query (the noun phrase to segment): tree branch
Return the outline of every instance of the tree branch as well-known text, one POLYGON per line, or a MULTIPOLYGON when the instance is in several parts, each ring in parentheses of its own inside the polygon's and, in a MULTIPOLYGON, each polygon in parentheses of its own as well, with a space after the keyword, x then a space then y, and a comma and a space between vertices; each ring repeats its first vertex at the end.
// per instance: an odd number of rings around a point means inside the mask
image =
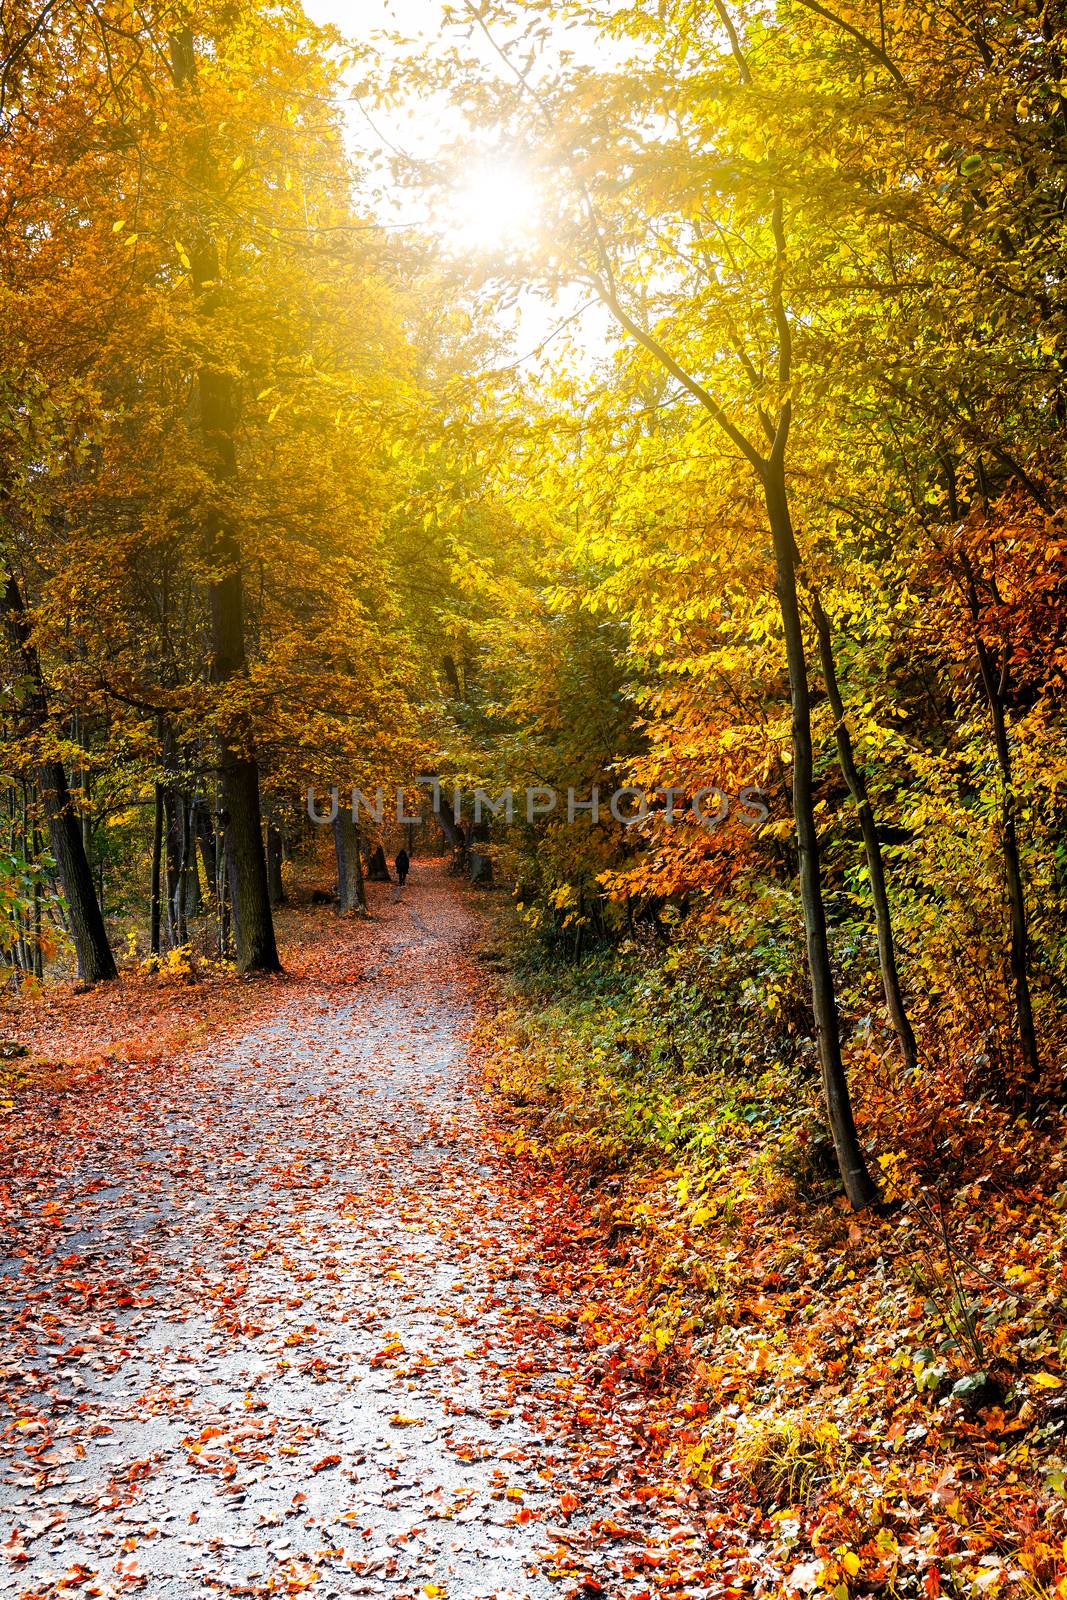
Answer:
POLYGON ((765 459, 730 419, 723 408, 705 388, 679 365, 660 342, 643 328, 625 311, 607 285, 594 280, 599 296, 623 328, 666 369, 711 416, 720 428, 758 473, 762 476, 766 463, 765 459))
POLYGON ((748 87, 752 82, 752 76, 735 27, 724 0, 713 0, 714 8, 727 34, 730 44, 731 52, 737 65, 742 82, 748 87))
POLYGON ((815 0, 798 0, 799 4, 839 28, 857 41, 892 77, 910 96, 909 86, 902 74, 888 55, 876 42, 863 33, 853 25, 820 4, 815 0))
POLYGON ((786 244, 782 198, 777 190, 774 196, 771 219, 775 248, 775 260, 770 291, 773 316, 778 336, 778 383, 783 391, 771 454, 773 459, 780 460, 784 457, 792 414, 791 399, 787 391, 791 380, 792 362, 792 341, 790 324, 784 301, 784 276, 786 260, 786 244))

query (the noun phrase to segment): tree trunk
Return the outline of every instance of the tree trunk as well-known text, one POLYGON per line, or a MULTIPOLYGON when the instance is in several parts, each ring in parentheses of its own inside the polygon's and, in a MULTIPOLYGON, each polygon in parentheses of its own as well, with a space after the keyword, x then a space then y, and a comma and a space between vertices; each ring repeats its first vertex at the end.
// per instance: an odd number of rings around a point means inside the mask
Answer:
POLYGON ((272 818, 267 825, 267 858, 268 888, 271 906, 276 907, 284 903, 286 898, 282 876, 283 842, 281 831, 272 818))
POLYGON ((203 897, 198 864, 198 815, 202 804, 195 798, 186 796, 186 848, 184 901, 186 921, 201 914, 203 909, 203 897))
POLYGON ((354 828, 356 839, 356 845, 353 865, 356 885, 356 897, 359 909, 366 915, 368 911, 361 848, 361 842, 358 828, 354 828))
POLYGON ((857 1134, 841 1051, 837 1008, 829 951, 814 807, 810 690, 796 579, 796 547, 789 509, 783 462, 772 453, 761 475, 772 537, 789 675, 792 718, 793 798, 799 863, 800 891, 818 1051, 828 1119, 846 1196, 855 1210, 864 1210, 878 1200, 878 1191, 869 1174, 857 1134))
POLYGON ((338 914, 367 911, 358 832, 354 824, 350 810, 342 806, 338 810, 333 826, 338 872, 338 914))
MULTIPOLYGON (((247 730, 232 727, 218 730, 218 768, 224 852, 238 970, 243 973, 281 971, 272 920, 260 806, 258 765, 248 750, 247 730)), ((211 655, 210 681, 219 686, 246 675, 242 567, 238 543, 219 505, 208 505, 203 541, 207 564, 214 575, 208 587, 211 655)), ((229 371, 210 362, 210 353, 198 375, 201 432, 213 479, 222 490, 234 481, 237 471, 234 431, 237 411, 234 381, 229 371)), ((187 246, 192 281, 207 320, 220 305, 220 259, 216 239, 195 220, 187 246)), ((171 39, 172 69, 176 84, 195 92, 195 41, 191 29, 180 29, 171 39)), ((211 195, 218 186, 215 164, 206 135, 198 132, 191 162, 196 185, 211 195)))
POLYGON ((980 674, 991 716, 996 754, 1001 776, 1001 845, 1008 895, 1010 923, 1009 969, 1015 994, 1018 1037, 1025 1078, 1032 1087, 1040 1077, 1040 1064, 1029 982, 1029 961, 1030 947, 1024 885, 1018 839, 1013 773, 1005 707, 1009 668, 1007 651, 999 675, 991 652, 979 632, 980 610, 977 590, 972 574, 967 572, 968 601, 975 627, 975 642, 980 674))
POLYGON ((177 852, 173 912, 178 944, 184 946, 188 941, 188 871, 190 851, 190 820, 188 803, 184 794, 176 790, 175 800, 177 831, 177 852))
POLYGON ((493 865, 491 857, 478 847, 488 841, 489 828, 485 823, 471 824, 468 845, 468 874, 470 883, 484 887, 490 887, 493 882, 493 865))
MULTIPOLYGON (((171 945, 180 946, 188 942, 188 917, 199 909, 199 880, 196 871, 194 821, 194 804, 175 781, 164 786, 163 802, 166 821, 167 899, 167 922, 171 945)), ((164 758, 167 765, 177 777, 177 757, 172 744, 164 738, 164 758)))
MULTIPOLYGON (((92 869, 92 821, 89 805, 91 794, 91 781, 88 766, 82 766, 75 774, 76 788, 80 790, 79 820, 82 836, 83 850, 92 869)), ((84 747, 85 731, 80 713, 75 712, 73 719, 72 738, 80 746, 84 747)))
POLYGON ((90 776, 87 770, 83 770, 81 777, 82 808, 79 813, 82 836, 83 848, 87 859, 92 867, 92 819, 88 806, 91 795, 91 783, 90 776))
MULTIPOLYGON (((76 953, 79 976, 88 983, 113 979, 118 975, 84 847, 79 818, 75 815, 62 762, 55 758, 41 758, 36 765, 36 779, 48 827, 51 847, 66 902, 69 926, 76 953)), ((3 599, 4 620, 21 671, 18 675, 29 682, 22 699, 27 731, 36 734, 43 729, 48 717, 47 699, 39 658, 31 640, 21 593, 14 575, 9 575, 3 599)))
POLYGON ((871 896, 875 919, 879 960, 888 1013, 899 1042, 905 1066, 913 1070, 917 1064, 916 1040, 903 998, 896 961, 896 954, 882 853, 864 774, 856 761, 835 666, 829 621, 816 588, 811 591, 824 683, 835 722, 835 734, 841 770, 857 809, 867 862, 871 896))
POLYGON ((451 654, 446 653, 442 657, 442 665, 451 694, 451 698, 458 701, 463 699, 463 693, 454 659, 451 654))
MULTIPOLYGON (((168 942, 172 948, 183 943, 179 923, 179 896, 178 892, 181 848, 180 827, 181 800, 173 781, 168 781, 164 787, 165 839, 166 849, 166 902, 168 942)), ((169 765, 168 753, 165 748, 165 759, 169 765)))
MULTIPOLYGON (((270 904, 260 805, 258 767, 254 757, 235 747, 233 735, 227 730, 219 730, 219 758, 220 808, 224 825, 224 842, 238 970, 243 973, 281 971, 270 904)), ((214 507, 206 518, 205 542, 213 569, 222 573, 209 587, 212 650, 211 681, 219 686, 246 674, 242 578, 237 543, 214 507)), ((215 458, 216 474, 220 482, 235 475, 236 463, 232 432, 234 401, 230 376, 205 367, 200 374, 201 420, 205 441, 215 458)))
MULTIPOLYGON (((959 556, 963 575, 961 584, 972 621, 979 672, 992 720, 995 747, 1002 785, 1001 810, 1001 845, 1009 903, 1010 927, 1009 969, 1015 994, 1019 1048, 1028 1085, 1033 1086, 1041 1074, 1029 982, 1029 938, 1024 887, 1018 841, 1012 766, 1006 714, 1006 700, 1011 662, 1007 647, 999 675, 994 658, 980 632, 981 607, 975 570, 965 550, 959 556)), ((961 516, 955 468, 950 451, 940 452, 951 517, 958 522, 961 516)), ((988 498, 981 456, 976 461, 988 513, 988 498)), ((952 558, 948 557, 945 563, 951 568, 952 558)))
POLYGON ((218 872, 215 829, 213 823, 210 808, 202 798, 196 803, 195 818, 195 827, 206 884, 210 893, 217 896, 217 876, 218 872))
POLYGON ((450 847, 451 853, 449 872, 458 874, 463 871, 465 866, 466 839, 462 825, 455 822, 453 817, 446 805, 439 803, 434 809, 433 814, 450 847))
POLYGON ((80 825, 74 814, 62 763, 57 760, 42 762, 37 769, 37 780, 48 825, 51 846, 67 905, 69 924, 76 951, 79 976, 88 983, 113 979, 117 974, 89 865, 85 855, 80 825))
POLYGON ((36 867, 33 890, 34 960, 34 973, 36 977, 43 980, 44 974, 44 957, 41 943, 42 923, 42 895, 39 866, 41 851, 41 841, 39 832, 35 821, 32 828, 33 856, 36 867))
POLYGON ((383 846, 377 843, 370 853, 367 871, 367 880, 373 882, 392 882, 383 846))
POLYGON ((163 785, 157 782, 154 787, 154 810, 151 879, 151 904, 150 945, 151 953, 157 956, 160 952, 161 934, 161 891, 164 819, 164 802, 163 785))
POLYGON ((219 796, 219 786, 216 780, 215 808, 213 814, 214 838, 215 886, 218 920, 218 946, 221 959, 228 959, 231 953, 231 909, 226 864, 226 855, 223 842, 223 824, 219 796))
POLYGON ((855 1209, 863 1209, 879 1199, 858 1142, 843 1063, 821 888, 817 832, 814 815, 810 695, 796 580, 796 549, 786 491, 785 454, 791 421, 792 338, 784 292, 786 244, 782 196, 775 192, 771 220, 776 249, 768 303, 776 329, 778 382, 783 392, 776 426, 763 414, 763 427, 771 441, 770 455, 765 457, 732 421, 715 396, 680 365, 654 335, 631 316, 620 303, 609 271, 593 279, 598 295, 627 333, 656 359, 708 413, 757 475, 765 498, 774 551, 790 682, 794 778, 793 792, 807 955, 826 1108, 841 1175, 848 1199, 855 1209))

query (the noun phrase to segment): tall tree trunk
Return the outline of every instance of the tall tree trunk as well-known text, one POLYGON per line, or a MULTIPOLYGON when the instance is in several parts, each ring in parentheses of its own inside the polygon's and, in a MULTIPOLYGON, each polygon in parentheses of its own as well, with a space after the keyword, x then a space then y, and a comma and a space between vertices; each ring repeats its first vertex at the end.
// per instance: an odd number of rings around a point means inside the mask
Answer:
MULTIPOLYGON (((254 757, 235 745, 236 730, 219 730, 220 805, 238 970, 244 973, 281 971, 271 913, 260 805, 258 766, 254 757)), ((219 686, 246 674, 242 572, 235 538, 214 506, 206 518, 205 542, 213 569, 221 574, 209 587, 212 655, 211 681, 219 686)), ((236 475, 236 459, 233 439, 234 403, 232 380, 224 373, 205 367, 199 377, 202 429, 220 484, 236 475)), ((201 285, 212 280, 218 264, 206 268, 203 253, 200 258, 201 285)))
POLYGON ((231 952, 231 908, 226 863, 226 853, 224 847, 219 783, 216 779, 215 811, 214 854, 216 869, 215 888, 218 916, 218 948, 221 959, 228 959, 231 952))
POLYGON ((274 819, 269 819, 267 826, 267 858, 268 888, 271 906, 276 907, 284 903, 286 899, 282 875, 283 843, 281 831, 274 819))
MULTIPOLYGON (((255 758, 235 745, 236 730, 219 730, 219 776, 225 852, 238 970, 244 973, 281 971, 271 912, 260 804, 258 768, 255 758)), ((205 542, 213 569, 221 574, 210 586, 212 682, 221 685, 246 674, 242 574, 237 543, 216 507, 212 507, 206 519, 205 542)), ((236 459, 232 432, 235 408, 232 381, 228 375, 205 366, 199 377, 202 429, 220 485, 236 475, 236 459)), ((200 257, 201 285, 212 281, 218 270, 213 244, 209 253, 215 264, 206 267, 204 253, 200 257)))
MULTIPOLYGON (((82 834, 83 848, 87 859, 92 867, 92 821, 89 805, 91 794, 91 781, 88 766, 83 764, 76 771, 74 775, 76 789, 80 790, 79 820, 82 834)), ((72 740, 83 748, 86 732, 80 713, 75 712, 72 718, 72 740)))
MULTIPOLYGON (((29 839, 30 835, 28 786, 24 777, 21 783, 21 803, 16 842, 15 816, 16 812, 14 793, 12 789, 10 800, 12 824, 9 835, 9 854, 14 855, 17 851, 27 863, 30 858, 29 839)), ((28 920, 16 905, 14 912, 16 932, 16 946, 13 952, 14 964, 24 972, 32 972, 33 960, 30 941, 28 920)))
POLYGON ((186 924, 193 917, 200 915, 203 909, 203 897, 198 862, 198 816, 202 803, 194 796, 186 795, 185 799, 186 813, 186 852, 184 901, 186 924))
MULTIPOLYGON (((260 803, 258 766, 242 729, 235 727, 218 730, 218 767, 223 840, 238 970, 244 973, 281 971, 271 913, 260 803)), ((210 680, 218 686, 247 675, 241 555, 236 537, 218 503, 208 507, 204 528, 204 550, 213 578, 208 587, 211 649, 210 680)), ((222 497, 237 475, 235 442, 236 398, 232 374, 207 359, 198 374, 201 431, 212 474, 222 497)), ((208 319, 219 307, 220 258, 216 239, 196 221, 187 245, 193 284, 208 319)), ((177 84, 195 91, 195 41, 191 29, 181 29, 171 39, 172 71, 177 84)), ((191 165, 197 186, 211 195, 219 186, 207 135, 198 132, 191 165)))
POLYGON ((180 852, 180 796, 173 780, 173 770, 169 775, 171 780, 164 787, 166 882, 166 918, 168 942, 172 948, 182 943, 178 922, 178 891, 180 852))
POLYGON ((41 840, 36 821, 33 822, 32 833, 33 858, 37 869, 34 875, 33 898, 34 950, 34 973, 37 978, 44 979, 44 959, 41 941, 42 925, 42 894, 39 863, 41 852, 41 840))
MULTIPOLYGON (((1015 997, 1017 1032, 1025 1078, 1032 1087, 1040 1077, 1040 1064, 1029 983, 1029 961, 1030 949, 1024 885, 1018 841, 1012 765, 1006 713, 1006 701, 1010 672, 1010 656, 1006 647, 999 673, 993 653, 981 635, 981 609, 976 572, 965 550, 958 557, 962 573, 961 585, 972 621, 979 674, 990 711, 1002 788, 1000 813, 1002 854, 1009 904, 1010 927, 1009 970, 1015 997)), ((955 465, 950 450, 939 452, 952 521, 959 522, 961 514, 955 465)), ((988 514, 989 505, 981 456, 976 463, 988 514)), ((952 568, 953 558, 947 555, 945 564, 952 568)))
POLYGON ((359 835, 350 812, 345 806, 339 806, 333 827, 338 873, 338 914, 367 910, 361 860, 359 835))
POLYGON ((212 819, 210 807, 204 798, 196 802, 195 819, 195 827, 206 884, 210 893, 214 895, 217 890, 217 867, 215 830, 212 819))
POLYGON ((981 680, 991 715, 997 760, 1001 777, 1000 831, 1010 916, 1009 968, 1015 996, 1018 1039, 1025 1079, 1030 1086, 1035 1085, 1041 1073, 1029 980, 1030 945, 1024 883, 1018 839, 1013 773, 1006 712, 1010 659, 1006 647, 1000 670, 980 631, 981 611, 976 583, 970 563, 965 561, 966 591, 974 628, 975 646, 981 680))
POLYGON ((220 783, 223 805, 225 865, 237 966, 241 973, 281 971, 271 913, 259 801, 258 775, 255 762, 239 759, 220 769, 220 783))
POLYGON ((793 800, 798 849, 800 891, 818 1051, 829 1125, 847 1198, 855 1210, 864 1210, 878 1200, 878 1192, 868 1170, 858 1139, 841 1051, 838 1015, 829 950, 814 806, 810 692, 802 623, 797 593, 795 544, 782 461, 773 453, 761 474, 775 557, 778 595, 784 630, 789 677, 792 719, 793 800))
MULTIPOLYGON (((84 847, 80 820, 75 814, 62 761, 44 756, 36 764, 36 780, 48 826, 50 843, 67 906, 69 928, 75 947, 79 976, 88 983, 113 979, 118 975, 84 847)), ((8 579, 2 602, 6 629, 21 672, 28 685, 22 698, 27 732, 41 733, 48 718, 47 698, 39 658, 31 640, 29 626, 18 584, 13 574, 8 579)))
POLYGON ((114 979, 117 973, 89 864, 85 855, 80 825, 74 811, 62 763, 57 760, 44 760, 37 765, 36 778, 48 827, 51 847, 67 906, 68 925, 75 948, 79 977, 88 983, 114 979))
MULTIPOLYGON (((630 336, 660 363, 707 412, 756 474, 763 492, 773 544, 789 674, 792 718, 793 791, 806 945, 822 1079, 828 1119, 846 1195, 855 1209, 864 1209, 879 1198, 858 1142, 841 1052, 836 1001, 828 947, 813 799, 813 764, 808 673, 797 593, 796 548, 786 490, 785 457, 792 417, 792 337, 784 290, 787 250, 782 196, 775 192, 770 220, 776 247, 767 303, 776 329, 778 383, 782 393, 776 426, 761 410, 761 423, 772 447, 765 457, 732 421, 718 400, 620 303, 603 238, 593 215, 601 271, 593 280, 599 297, 630 336)), ((741 75, 750 82, 747 63, 741 75)))
POLYGON ((897 1036, 906 1068, 914 1069, 917 1064, 917 1046, 904 1001, 900 983, 882 853, 864 773, 856 761, 835 665, 829 620, 823 607, 818 590, 813 585, 810 590, 818 639, 823 677, 829 702, 835 721, 835 734, 841 770, 857 810, 867 863, 871 896, 875 919, 879 960, 888 1014, 897 1036))
POLYGON ((361 912, 366 915, 368 911, 363 865, 362 850, 362 843, 358 828, 355 826, 356 844, 354 855, 354 868, 356 888, 356 898, 358 906, 361 912))
POLYGON ((92 866, 92 818, 89 808, 89 802, 91 798, 91 779, 88 769, 83 769, 81 776, 81 799, 80 820, 84 853, 92 866))
POLYGON ((151 876, 150 947, 152 955, 160 954, 161 936, 161 905, 164 816, 164 800, 163 785, 157 781, 154 787, 154 807, 151 876))
POLYGON ((175 791, 175 810, 177 830, 176 867, 173 900, 173 916, 179 946, 188 943, 188 870, 190 850, 189 806, 185 795, 179 791, 175 791))

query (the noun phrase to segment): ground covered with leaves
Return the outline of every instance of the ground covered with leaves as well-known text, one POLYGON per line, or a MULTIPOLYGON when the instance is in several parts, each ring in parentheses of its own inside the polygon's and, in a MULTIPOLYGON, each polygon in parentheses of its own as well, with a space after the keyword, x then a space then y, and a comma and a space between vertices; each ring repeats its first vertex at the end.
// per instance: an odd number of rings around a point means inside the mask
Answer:
POLYGON ((6 1064, 3 1134, 2 1590, 26 1597, 194 1593, 492 1597, 793 1594, 1063 1594, 1063 1367, 1064 1161, 1058 1124, 1037 1132, 987 1104, 949 1120, 912 1091, 864 1107, 895 1209, 881 1220, 854 1220, 827 1190, 801 1085, 683 1074, 621 971, 590 1001, 590 974, 502 991, 483 919, 437 867, 421 867, 404 895, 382 885, 369 923, 306 908, 285 914, 286 978, 251 983, 215 967, 125 975, 118 986, 21 1002, 4 1021, 31 1053, 6 1064), (937 1191, 924 1181, 923 1149, 957 1178, 937 1191))
MULTIPOLYGON (((630 1374, 651 1394, 665 1475, 700 1487, 722 1592, 911 1595, 1067 1595, 1064 1449, 1067 1430, 1067 1171, 1060 1114, 1047 1110, 1022 1116, 945 1068, 908 1077, 854 1044, 862 1128, 888 1203, 885 1216, 855 1217, 838 1193, 819 1118, 817 1080, 799 1064, 721 1069, 706 1048, 717 1022, 708 998, 683 995, 643 949, 560 968, 516 968, 508 1001, 484 1040, 488 1077, 512 1109, 511 1148, 582 1188, 599 1242, 570 1258, 588 1348, 615 1382, 630 1374)), ((506 938, 491 954, 499 967, 517 967, 506 938)))
POLYGON ((3 1190, 2 1589, 25 1597, 293 1593, 530 1600, 557 1594, 709 1594, 701 1494, 659 1473, 654 1411, 638 1374, 603 1385, 601 1351, 591 1358, 571 1275, 574 1242, 598 1245, 559 1176, 509 1156, 472 1067, 468 1039, 480 1013, 484 971, 469 956, 480 925, 459 891, 430 866, 403 893, 382 886, 369 924, 309 910, 287 918, 289 977, 253 984, 205 967, 196 983, 168 972, 24 1007, 7 1020, 33 1048, 9 1073, 0 1173, 3 1190))

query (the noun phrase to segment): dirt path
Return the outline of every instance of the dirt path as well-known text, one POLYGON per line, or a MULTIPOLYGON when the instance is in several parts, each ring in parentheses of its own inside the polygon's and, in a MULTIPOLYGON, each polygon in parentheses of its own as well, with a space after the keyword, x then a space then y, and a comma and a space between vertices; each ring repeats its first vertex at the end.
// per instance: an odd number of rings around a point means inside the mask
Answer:
POLYGON ((651 1527, 630 1432, 640 1397, 595 1410, 578 1353, 536 1285, 537 1200, 509 1188, 474 1094, 466 1040, 474 1017, 468 957, 475 924, 460 895, 433 869, 422 869, 401 899, 384 889, 363 940, 363 981, 304 985, 259 1028, 181 1064, 116 1065, 75 1094, 37 1093, 17 1110, 5 1161, 10 1192, 0 1284, 4 1328, 0 1589, 25 1595, 317 1594, 538 1600, 558 1593, 634 1596, 667 1579, 676 1595, 708 1592, 679 1583, 696 1559, 695 1533, 682 1513, 651 1527))

